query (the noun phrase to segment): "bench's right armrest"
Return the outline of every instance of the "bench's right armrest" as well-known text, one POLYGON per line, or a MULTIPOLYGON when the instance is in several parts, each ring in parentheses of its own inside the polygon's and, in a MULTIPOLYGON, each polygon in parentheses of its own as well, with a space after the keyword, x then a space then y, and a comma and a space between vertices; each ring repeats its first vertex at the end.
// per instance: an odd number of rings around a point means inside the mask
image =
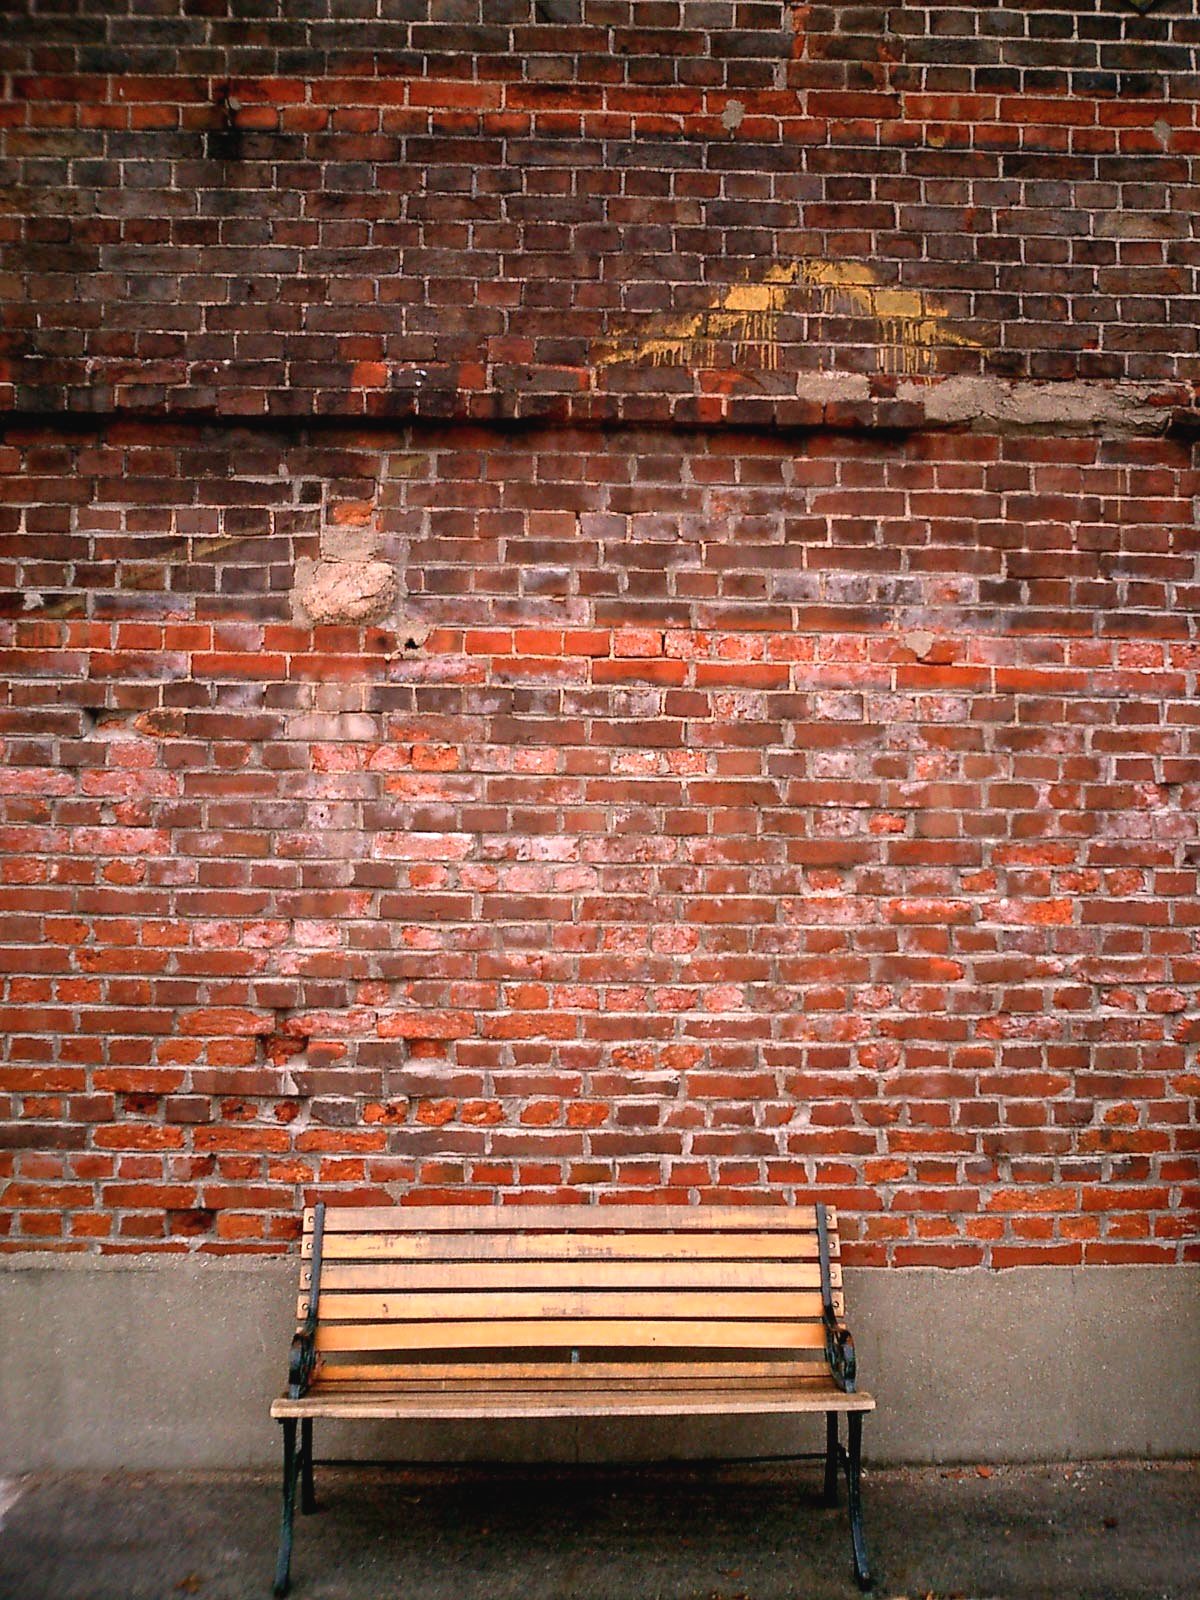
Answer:
POLYGON ((834 1381, 844 1393, 855 1393, 857 1364, 853 1338, 847 1326, 838 1320, 831 1306, 826 1306, 823 1317, 825 1336, 825 1349, 834 1381))

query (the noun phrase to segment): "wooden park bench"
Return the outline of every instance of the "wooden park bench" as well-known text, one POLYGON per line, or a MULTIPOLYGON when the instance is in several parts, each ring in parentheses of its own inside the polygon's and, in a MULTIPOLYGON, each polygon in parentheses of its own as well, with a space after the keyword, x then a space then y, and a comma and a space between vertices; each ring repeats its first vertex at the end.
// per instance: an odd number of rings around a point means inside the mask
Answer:
POLYGON ((825 1503, 836 1504, 838 1468, 845 1472, 855 1575, 863 1588, 871 1586, 862 1523, 860 1483, 862 1417, 875 1400, 856 1389, 854 1347, 844 1321, 836 1218, 826 1207, 719 1208, 566 1207, 338 1208, 319 1205, 304 1212, 298 1331, 293 1341, 287 1393, 270 1408, 283 1430, 283 1512, 274 1594, 288 1593, 297 1482, 304 1512, 313 1509, 313 1419, 434 1419, 826 1414, 825 1503), (840 1414, 847 1413, 847 1446, 839 1441, 840 1414))

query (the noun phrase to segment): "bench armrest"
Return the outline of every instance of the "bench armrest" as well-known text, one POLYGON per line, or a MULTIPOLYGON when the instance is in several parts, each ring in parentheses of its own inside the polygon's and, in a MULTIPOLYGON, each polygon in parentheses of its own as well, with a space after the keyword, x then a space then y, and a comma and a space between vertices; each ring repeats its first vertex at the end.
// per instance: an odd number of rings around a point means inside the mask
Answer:
POLYGON ((848 1329, 838 1318, 834 1310, 827 1211, 823 1204, 817 1204, 816 1210, 826 1355, 834 1381, 843 1392, 855 1393, 856 1361, 853 1339, 848 1329))
POLYGON ((297 1332, 292 1341, 289 1359, 288 1384, 288 1397, 292 1399, 301 1398, 307 1389, 316 1363, 315 1328, 306 1327, 303 1331, 297 1332))
POLYGON ((317 1361, 316 1345, 325 1209, 324 1202, 318 1202, 314 1209, 312 1240, 311 1278, 307 1300, 307 1311, 303 1325, 293 1337, 289 1359, 288 1384, 288 1397, 292 1399, 302 1398, 308 1387, 317 1361))
POLYGON ((825 1351, 834 1381, 843 1392, 854 1393, 856 1385, 856 1357, 853 1339, 848 1327, 838 1321, 831 1307, 826 1306, 823 1317, 825 1336, 825 1351))

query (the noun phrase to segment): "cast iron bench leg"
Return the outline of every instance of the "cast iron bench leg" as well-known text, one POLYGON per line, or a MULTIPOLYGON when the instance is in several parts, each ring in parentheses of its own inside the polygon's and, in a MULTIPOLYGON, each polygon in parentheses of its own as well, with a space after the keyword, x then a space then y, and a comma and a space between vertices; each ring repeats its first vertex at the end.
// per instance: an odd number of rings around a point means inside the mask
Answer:
POLYGON ((869 1567, 862 1516, 861 1491, 861 1457, 862 1413, 851 1411, 848 1415, 848 1452, 846 1456, 846 1469, 849 1513, 856 1580, 861 1589, 868 1589, 874 1584, 869 1567))
POLYGON ((301 1422, 301 1509, 303 1514, 311 1514, 317 1510, 315 1495, 313 1472, 313 1424, 311 1418, 304 1418, 301 1422))
POLYGON ((290 1585, 289 1574, 293 1540, 293 1523, 297 1474, 296 1419, 286 1417, 282 1420, 284 1465, 283 1471, 282 1516, 279 1549, 273 1591, 276 1598, 287 1595, 290 1585))
POLYGON ((826 1412, 826 1446, 823 1499, 826 1506, 835 1507, 838 1503, 839 1430, 838 1412, 826 1412))

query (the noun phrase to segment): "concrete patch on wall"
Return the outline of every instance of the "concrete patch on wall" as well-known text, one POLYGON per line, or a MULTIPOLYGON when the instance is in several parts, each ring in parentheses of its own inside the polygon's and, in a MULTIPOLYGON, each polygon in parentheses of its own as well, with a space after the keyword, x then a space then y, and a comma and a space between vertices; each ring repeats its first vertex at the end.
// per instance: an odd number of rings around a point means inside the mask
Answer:
POLYGON ((932 384, 900 383, 896 398, 922 405, 929 424, 977 424, 994 427, 1129 434, 1162 433, 1170 421, 1170 410, 1164 403, 1163 386, 1146 383, 1105 384, 1090 382, 1036 383, 957 375, 932 384))
POLYGON ((382 622, 391 615, 399 598, 400 588, 396 572, 388 563, 377 560, 339 560, 297 563, 294 594, 297 605, 308 620, 315 624, 337 623, 355 625, 382 622))
POLYGON ((927 630, 918 629, 906 632, 902 637, 901 642, 907 648, 921 661, 927 659, 936 642, 936 635, 927 630))
MULTIPOLYGON (((1118 1457, 1182 1457, 1200 1453, 1200 1388, 1189 1380, 1200 1370, 1200 1266, 945 1270, 846 1270, 846 1295, 864 1386, 879 1399, 865 1432, 869 1460, 881 1462, 1021 1461, 1118 1457)), ((296 1304, 297 1265, 293 1260, 239 1261, 93 1258, 47 1264, 44 1257, 22 1257, 0 1270, 0 1416, 0 1474, 50 1468, 238 1467, 274 1465, 279 1442, 268 1404, 282 1388, 296 1304)), ((317 1428, 319 1456, 388 1459, 598 1459, 759 1453, 809 1447, 810 1420, 615 1421, 317 1428)))
POLYGON ((798 399, 824 405, 865 401, 871 397, 871 382, 866 374, 843 371, 819 373, 804 373, 797 376, 794 393, 798 399))

